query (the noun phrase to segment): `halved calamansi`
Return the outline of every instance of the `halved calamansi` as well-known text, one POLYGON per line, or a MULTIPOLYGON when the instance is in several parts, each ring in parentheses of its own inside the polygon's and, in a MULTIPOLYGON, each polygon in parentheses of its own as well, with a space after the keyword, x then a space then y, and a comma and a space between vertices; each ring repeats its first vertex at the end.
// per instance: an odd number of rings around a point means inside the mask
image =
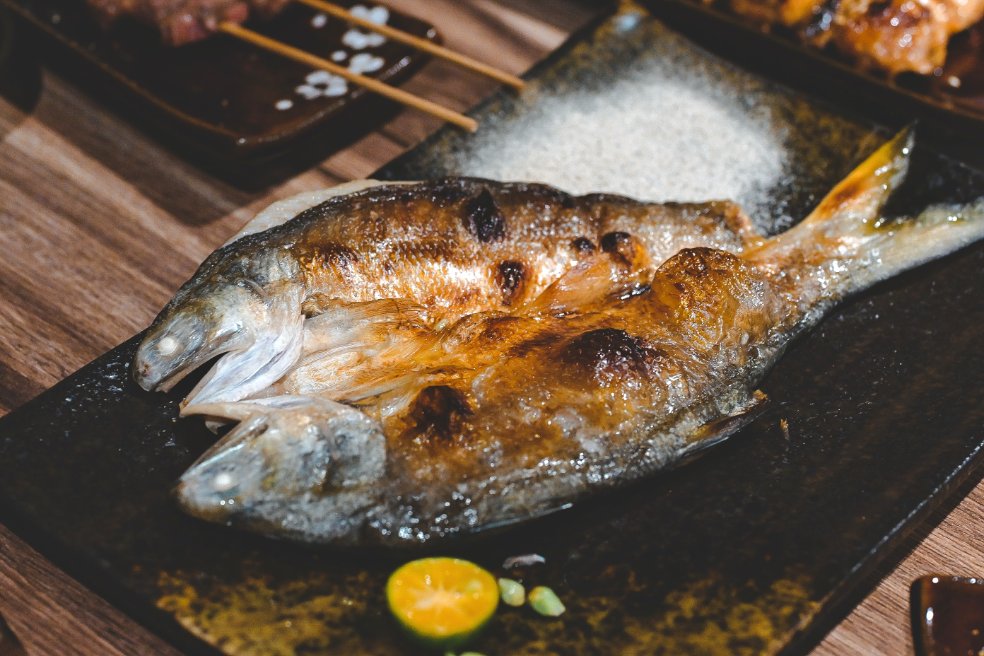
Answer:
POLYGON ((490 573, 471 562, 454 558, 436 557, 416 560, 403 565, 392 574, 387 582, 386 593, 389 608, 397 620, 416 640, 438 649, 452 649, 463 645, 479 631, 493 615, 499 602, 499 591, 497 581, 490 573))

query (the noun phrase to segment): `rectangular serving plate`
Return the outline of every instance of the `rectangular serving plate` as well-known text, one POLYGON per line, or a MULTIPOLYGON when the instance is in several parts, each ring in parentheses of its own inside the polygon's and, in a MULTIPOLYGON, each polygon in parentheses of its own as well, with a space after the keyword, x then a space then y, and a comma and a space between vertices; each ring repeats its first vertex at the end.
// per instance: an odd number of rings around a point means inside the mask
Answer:
MULTIPOLYGON (((0 421, 0 519, 76 577, 169 640, 190 652, 395 654, 414 653, 388 616, 382 592, 387 575, 401 562, 428 552, 466 557, 502 576, 504 558, 523 553, 541 553, 547 563, 509 574, 556 589, 568 610, 559 620, 545 620, 518 609, 499 612, 473 649, 485 653, 624 653, 790 654, 805 652, 931 522, 935 513, 981 476, 984 353, 978 331, 984 319, 980 272, 984 266, 984 243, 886 282, 845 304, 790 349, 762 386, 772 399, 771 411, 723 445, 684 468, 575 505, 572 509, 511 530, 414 552, 309 549, 206 524, 182 515, 168 494, 175 479, 215 439, 199 422, 176 419, 178 401, 194 381, 168 394, 148 394, 134 387, 128 372, 138 335, 0 421), (788 437, 777 425, 788 421, 788 437)), ((384 179, 410 179, 468 172, 480 154, 521 137, 520 127, 548 103, 581 89, 605 94, 634 64, 648 57, 694 67, 733 87, 735 103, 760 102, 788 127, 789 175, 767 191, 774 202, 759 218, 766 229, 779 230, 787 214, 801 217, 884 133, 822 104, 720 62, 631 7, 577 36, 535 69, 524 95, 499 94, 474 112, 484 127, 476 136, 445 129, 377 174, 384 179)), ((894 204, 897 212, 913 211, 926 202, 967 200, 984 194, 984 175, 920 146, 909 186, 894 204)))
MULTIPOLYGON (((267 184, 302 169, 371 130, 398 110, 398 105, 338 78, 314 72, 312 68, 223 34, 178 48, 162 45, 153 29, 125 20, 109 31, 99 28, 80 0, 0 0, 0 8, 7 8, 17 19, 15 60, 6 67, 28 66, 26 59, 36 55, 82 85, 120 115, 156 136, 163 144, 186 155, 219 176, 246 183, 267 184)), ((430 58, 406 45, 376 37, 368 44, 358 29, 354 39, 348 24, 295 2, 273 20, 248 26, 266 35, 391 84, 400 84, 430 58)), ((439 43, 438 32, 428 23, 388 9, 387 24, 439 43)), ((360 5, 366 9, 378 7, 371 2, 360 5)))

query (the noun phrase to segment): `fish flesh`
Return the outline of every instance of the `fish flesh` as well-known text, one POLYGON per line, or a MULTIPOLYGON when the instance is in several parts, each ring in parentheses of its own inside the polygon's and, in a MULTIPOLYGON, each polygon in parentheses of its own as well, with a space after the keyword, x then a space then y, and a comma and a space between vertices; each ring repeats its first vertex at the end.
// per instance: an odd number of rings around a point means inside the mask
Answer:
POLYGON ((542 185, 462 178, 415 183, 362 183, 278 203, 208 258, 151 325, 138 350, 132 371, 144 389, 167 389, 198 366, 219 358, 183 402, 181 413, 235 425, 183 474, 175 490, 180 505, 196 517, 308 543, 414 545, 523 521, 566 507, 577 498, 673 467, 727 438, 758 416, 766 398, 756 387, 792 339, 817 323, 839 300, 874 283, 984 237, 984 203, 929 208, 915 218, 887 219, 880 210, 907 170, 914 137, 906 130, 879 149, 838 185, 797 227, 770 238, 757 234, 746 216, 732 202, 649 204, 611 195, 572 196, 542 185))

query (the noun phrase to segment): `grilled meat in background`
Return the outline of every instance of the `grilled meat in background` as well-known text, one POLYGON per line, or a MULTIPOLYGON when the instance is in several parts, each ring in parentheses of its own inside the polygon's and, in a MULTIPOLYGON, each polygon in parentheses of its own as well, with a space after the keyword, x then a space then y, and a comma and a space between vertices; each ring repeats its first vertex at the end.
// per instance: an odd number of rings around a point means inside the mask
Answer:
POLYGON ((829 44, 864 67, 883 70, 893 75, 904 72, 930 74, 944 63, 950 37, 979 21, 984 15, 984 0, 729 0, 730 10, 766 25, 780 25, 794 30, 805 41, 820 48, 829 44))
POLYGON ((178 46, 203 39, 213 33, 222 21, 241 23, 251 17, 270 18, 280 12, 286 5, 288 0, 87 0, 87 4, 101 24, 108 28, 125 15, 157 29, 163 42, 169 45, 178 46))

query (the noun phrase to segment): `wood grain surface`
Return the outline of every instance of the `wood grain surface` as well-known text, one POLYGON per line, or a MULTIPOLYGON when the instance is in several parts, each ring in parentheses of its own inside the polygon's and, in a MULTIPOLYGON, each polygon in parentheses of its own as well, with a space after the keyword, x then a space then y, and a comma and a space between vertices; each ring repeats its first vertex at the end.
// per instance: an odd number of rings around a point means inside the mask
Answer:
MULTIPOLYGON (((409 110, 324 162, 274 188, 248 193, 218 181, 163 148, 69 82, 22 59, 13 87, 9 82, 0 99, 0 393, 0 413, 8 412, 146 326, 180 283, 189 277, 203 258, 271 200, 367 175, 438 128, 438 121, 409 110)), ((29 654, 174 654, 174 650, 68 577, 0 525, 0 613, 29 654)), ((816 647, 815 654, 911 653, 907 598, 909 581, 922 574, 936 572, 971 576, 984 574, 984 486, 978 486, 816 647)), ((389 0, 390 5, 434 23, 450 47, 518 74, 562 42, 566 35, 588 20, 596 9, 564 0, 389 0)), ((491 82, 436 61, 405 85, 405 89, 463 111, 496 87, 491 82)))

